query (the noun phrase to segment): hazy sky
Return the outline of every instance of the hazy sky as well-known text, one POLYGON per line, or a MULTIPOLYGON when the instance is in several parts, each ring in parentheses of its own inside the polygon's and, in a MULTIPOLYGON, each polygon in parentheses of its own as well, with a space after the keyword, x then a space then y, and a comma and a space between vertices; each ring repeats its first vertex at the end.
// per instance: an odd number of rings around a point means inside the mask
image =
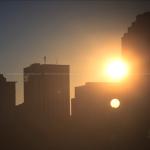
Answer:
POLYGON ((102 74, 102 68, 103 64, 108 58, 120 56, 121 48, 121 38, 131 24, 135 20, 135 16, 146 11, 150 11, 150 2, 146 1, 126 0, 122 1, 117 0, 85 1, 87 0, 77 1, 39 1, 33 0, 35 1, 10 1, 0 2, 0 72, 4 74, 8 79, 17 81, 17 101, 20 102, 23 100, 23 75, 22 77, 23 68, 35 62, 43 63, 43 57, 47 55, 47 63, 56 63, 56 58, 59 64, 69 64, 71 69, 71 96, 73 96, 75 86, 78 86, 90 81, 104 81, 104 78, 102 74))

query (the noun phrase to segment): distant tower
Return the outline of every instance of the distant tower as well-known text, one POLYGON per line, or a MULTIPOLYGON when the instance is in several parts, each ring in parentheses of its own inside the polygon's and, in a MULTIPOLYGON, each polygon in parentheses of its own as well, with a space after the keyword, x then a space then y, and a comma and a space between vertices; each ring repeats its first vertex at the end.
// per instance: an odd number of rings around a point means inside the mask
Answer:
POLYGON ((37 63, 25 68, 24 69, 24 78, 29 80, 24 80, 24 90, 25 106, 29 113, 29 115, 35 115, 35 119, 37 116, 37 120, 41 115, 41 118, 47 118, 47 120, 54 120, 65 119, 70 116, 69 115, 70 92, 69 89, 70 89, 69 82, 69 66, 67 65, 62 65, 46 64, 45 57, 44 58, 45 63, 43 64, 39 64, 37 63))
POLYGON ((1 73, 0 76, 0 117, 2 117, 4 115, 8 114, 8 113, 13 111, 15 107, 16 93, 15 86, 15 82, 10 82, 6 81, 6 79, 1 73))
POLYGON ((44 64, 46 64, 46 56, 44 56, 44 64))

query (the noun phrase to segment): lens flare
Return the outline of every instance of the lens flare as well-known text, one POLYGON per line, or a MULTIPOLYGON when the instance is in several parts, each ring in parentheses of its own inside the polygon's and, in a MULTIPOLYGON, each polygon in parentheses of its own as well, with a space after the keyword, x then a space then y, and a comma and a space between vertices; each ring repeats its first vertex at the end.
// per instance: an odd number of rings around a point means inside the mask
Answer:
POLYGON ((115 99, 117 98, 113 99, 110 101, 110 103, 111 107, 116 109, 120 107, 120 103, 119 99, 115 99))

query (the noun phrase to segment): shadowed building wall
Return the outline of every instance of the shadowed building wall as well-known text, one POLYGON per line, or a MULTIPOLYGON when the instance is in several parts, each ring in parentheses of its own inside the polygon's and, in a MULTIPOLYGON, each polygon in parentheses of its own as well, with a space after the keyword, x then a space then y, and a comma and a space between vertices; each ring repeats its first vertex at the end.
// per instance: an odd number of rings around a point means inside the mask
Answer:
POLYGON ((150 72, 150 27, 150 12, 148 12, 137 16, 136 19, 128 29, 128 32, 124 34, 124 35, 122 38, 122 54, 123 56, 129 63, 130 64, 132 73, 137 73, 138 75, 149 74, 150 72))
POLYGON ((69 92, 69 66, 67 65, 56 65, 44 64, 40 64, 36 63, 38 64, 32 64, 31 66, 24 68, 24 87, 25 109, 29 114, 31 117, 32 115, 36 118, 44 118, 48 121, 49 120, 63 120, 69 117, 69 103, 70 99, 69 92))
POLYGON ((89 138, 92 140, 97 141, 97 143, 102 143, 99 145, 108 145, 113 146, 117 145, 121 149, 128 149, 132 146, 139 146, 139 145, 143 147, 145 145, 142 143, 148 143, 148 126, 147 122, 148 116, 145 109, 146 104, 144 100, 144 95, 142 91, 141 92, 142 87, 134 89, 127 83, 101 83, 88 83, 83 86, 77 87, 75 89, 75 97, 72 101, 72 118, 76 124, 76 128, 80 129, 79 131, 75 131, 79 134, 88 135, 83 138, 89 138), (115 109, 110 106, 110 101, 114 98, 120 99, 120 108, 115 109))
MULTIPOLYGON (((150 96, 149 92, 150 86, 150 12, 146 12, 137 16, 136 19, 128 29, 128 32, 124 34, 124 35, 122 38, 122 55, 125 60, 129 63, 130 67, 130 75, 129 79, 130 85, 134 86, 135 90, 138 88, 139 93, 143 98, 141 99, 143 102, 143 106, 145 109, 143 113, 148 114, 150 113, 149 109, 150 101, 150 96)), ((146 115, 145 116, 145 120, 150 120, 150 116, 146 115)), ((137 101, 141 100, 138 98, 137 97, 137 101)), ((137 95, 137 92, 133 94, 137 95)))
POLYGON ((6 79, 1 73, 0 75, 0 117, 5 117, 2 119, 4 119, 3 121, 7 118, 5 118, 7 115, 11 115, 15 109, 16 102, 14 101, 16 101, 16 97, 15 82, 10 82, 6 81, 6 79))
MULTIPOLYGON (((150 60, 150 12, 146 12, 137 16, 136 19, 128 29, 128 32, 123 35, 122 40, 122 55, 125 60, 129 63, 130 69, 130 75, 128 80, 128 84, 134 88, 134 92, 131 94, 134 95, 134 99, 131 99, 131 101, 137 101, 135 102, 140 104, 137 107, 135 104, 134 108, 137 108, 136 113, 139 119, 140 118, 141 118, 139 124, 140 122, 140 126, 139 131, 142 131, 143 136, 140 136, 144 139, 147 140, 149 139, 150 123, 150 114, 149 116, 150 110, 150 60)), ((137 126, 136 124, 135 127, 137 126)))
POLYGON ((121 97, 121 91, 122 93, 120 86, 122 86, 118 83, 111 83, 95 82, 92 82, 88 83, 84 84, 86 85, 80 86, 75 88, 75 97, 76 98, 72 99, 72 117, 80 119, 84 121, 89 121, 90 123, 92 119, 94 123, 94 119, 96 123, 98 121, 102 122, 105 121, 102 119, 105 119, 110 116, 112 109, 110 105, 110 101, 114 98, 116 98, 120 99, 121 97))

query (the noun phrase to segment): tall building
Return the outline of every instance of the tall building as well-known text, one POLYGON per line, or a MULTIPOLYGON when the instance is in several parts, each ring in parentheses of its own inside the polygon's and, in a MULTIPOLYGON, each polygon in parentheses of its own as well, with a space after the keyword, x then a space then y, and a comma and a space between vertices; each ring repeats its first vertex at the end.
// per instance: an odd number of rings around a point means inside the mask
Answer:
POLYGON ((146 12, 137 16, 136 19, 128 29, 128 32, 123 35, 122 40, 122 55, 125 60, 129 63, 130 67, 130 75, 129 82, 131 87, 132 85, 135 90, 135 92, 131 95, 134 95, 134 99, 131 99, 132 101, 135 100, 141 105, 137 106, 133 106, 137 109, 136 113, 139 118, 140 116, 142 121, 140 121, 141 127, 139 130, 143 130, 143 133, 145 136, 148 135, 150 127, 150 118, 149 114, 150 112, 149 108, 150 104, 150 96, 149 92, 150 86, 150 12, 146 12))
MULTIPOLYGON (((124 34, 124 35, 122 38, 122 55, 125 60, 129 63, 130 67, 130 73, 131 71, 129 82, 133 85, 135 89, 137 88, 141 89, 139 93, 141 95, 138 97, 142 97, 144 98, 140 98, 144 101, 146 107, 147 105, 147 109, 145 108, 145 111, 147 110, 148 111, 149 109, 148 107, 150 103, 149 100, 150 96, 149 92, 150 84, 150 27, 149 29, 150 23, 150 12, 146 12, 137 16, 136 19, 128 29, 128 32, 124 34)), ((139 100, 141 99, 139 98, 136 99, 139 100)), ((135 95, 137 94, 136 92, 135 95)))
POLYGON ((69 117, 70 97, 69 92, 70 94, 69 87, 69 66, 67 65, 44 64, 42 64, 36 63, 34 64, 33 64, 28 67, 24 68, 24 101, 25 109, 29 114, 31 116, 37 117, 37 119, 40 118, 44 118, 47 120, 56 120, 65 119, 69 117))
POLYGON ((16 95, 15 82, 8 82, 5 77, 1 74, 0 75, 0 117, 5 117, 14 111, 16 103, 15 100, 16 102, 16 95))
POLYGON ((122 38, 122 54, 123 56, 129 63, 130 64, 132 73, 140 75, 142 75, 150 73, 150 27, 149 29, 150 23, 150 12, 147 12, 143 14, 137 16, 136 19, 128 29, 128 32, 124 34, 124 35, 122 38))

